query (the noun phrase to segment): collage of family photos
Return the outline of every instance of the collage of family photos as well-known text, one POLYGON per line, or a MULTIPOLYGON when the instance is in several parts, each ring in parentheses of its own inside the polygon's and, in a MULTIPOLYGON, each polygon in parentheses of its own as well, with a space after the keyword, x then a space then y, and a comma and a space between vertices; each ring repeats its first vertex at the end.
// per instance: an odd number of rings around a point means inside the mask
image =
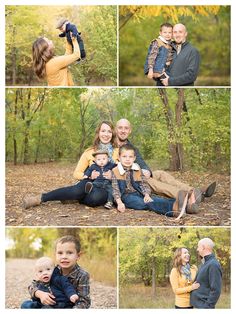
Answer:
POLYGON ((230 61, 231 5, 110 5, 5 5, 5 243, 5 309, 231 309, 231 248, 230 139, 231 135, 230 116, 231 88, 230 61))

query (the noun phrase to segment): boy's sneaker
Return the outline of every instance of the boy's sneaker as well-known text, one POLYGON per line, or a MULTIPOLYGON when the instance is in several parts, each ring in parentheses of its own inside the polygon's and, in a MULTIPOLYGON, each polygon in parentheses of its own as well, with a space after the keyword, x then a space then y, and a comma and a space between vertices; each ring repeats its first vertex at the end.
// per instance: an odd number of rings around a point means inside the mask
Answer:
POLYGON ((92 182, 87 182, 85 186, 85 193, 89 194, 92 190, 93 189, 93 185, 92 182))
POLYGON ((113 207, 113 203, 110 201, 109 201, 103 206, 107 209, 112 209, 113 207))

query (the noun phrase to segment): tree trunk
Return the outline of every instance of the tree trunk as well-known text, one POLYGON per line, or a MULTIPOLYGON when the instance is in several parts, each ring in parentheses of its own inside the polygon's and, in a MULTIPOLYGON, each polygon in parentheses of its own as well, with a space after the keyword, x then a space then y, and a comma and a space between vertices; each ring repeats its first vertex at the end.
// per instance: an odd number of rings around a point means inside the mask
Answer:
POLYGON ((38 161, 40 150, 41 136, 41 131, 39 128, 38 134, 37 145, 35 155, 35 163, 39 162, 38 161))
POLYGON ((175 170, 182 170, 184 169, 183 154, 183 145, 181 142, 181 133, 182 119, 182 115, 184 104, 184 89, 179 89, 178 92, 178 100, 175 109, 176 115, 176 123, 178 135, 177 137, 176 148, 176 159, 175 170))
POLYGON ((156 257, 153 257, 152 262, 152 295, 154 299, 156 296, 156 263, 157 265, 156 261, 156 257))
POLYGON ((16 85, 16 53, 15 40, 16 30, 14 26, 13 29, 13 41, 12 45, 13 44, 11 56, 12 62, 12 84, 13 86, 16 85))

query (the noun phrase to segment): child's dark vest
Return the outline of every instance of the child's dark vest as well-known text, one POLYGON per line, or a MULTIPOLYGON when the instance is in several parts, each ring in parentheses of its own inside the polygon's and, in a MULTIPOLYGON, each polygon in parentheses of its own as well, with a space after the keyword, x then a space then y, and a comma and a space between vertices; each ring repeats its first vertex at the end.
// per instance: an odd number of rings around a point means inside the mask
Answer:
MULTIPOLYGON (((140 183, 142 183, 142 179, 141 170, 131 170, 131 183, 133 187, 135 190, 143 195, 142 191, 140 187, 140 183)), ((127 188, 126 180, 126 176, 125 174, 121 175, 118 169, 118 167, 116 167, 112 170, 118 182, 119 188, 121 195, 125 194, 126 186, 127 188)))
POLYGON ((162 73, 165 67, 165 63, 166 64, 169 51, 169 49, 168 51, 169 45, 163 42, 161 39, 157 38, 157 39, 152 40, 149 47, 144 66, 144 74, 147 75, 149 71, 148 64, 148 59, 153 45, 156 40, 158 44, 158 53, 153 66, 153 72, 156 73, 162 73))

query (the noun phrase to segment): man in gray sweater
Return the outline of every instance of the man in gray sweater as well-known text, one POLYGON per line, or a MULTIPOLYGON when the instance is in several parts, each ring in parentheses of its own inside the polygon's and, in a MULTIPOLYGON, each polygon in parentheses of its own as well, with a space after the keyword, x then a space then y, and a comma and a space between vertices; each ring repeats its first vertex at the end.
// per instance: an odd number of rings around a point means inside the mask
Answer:
POLYGON ((213 253, 213 249, 214 245, 213 241, 209 238, 203 238, 198 242, 198 246, 197 250, 202 259, 203 264, 201 266, 198 271, 195 281, 199 283, 200 287, 197 289, 192 291, 190 297, 190 303, 194 308, 203 309, 210 308, 214 308, 220 296, 222 284, 222 270, 220 264, 213 253))
POLYGON ((198 50, 194 47, 188 42, 186 41, 187 37, 187 31, 185 25, 181 24, 176 24, 173 28, 173 37, 175 41, 174 48, 176 51, 174 55, 173 60, 166 74, 166 78, 161 81, 164 86, 190 86, 194 85, 194 81, 196 80, 198 74, 200 61, 200 56, 198 50))

